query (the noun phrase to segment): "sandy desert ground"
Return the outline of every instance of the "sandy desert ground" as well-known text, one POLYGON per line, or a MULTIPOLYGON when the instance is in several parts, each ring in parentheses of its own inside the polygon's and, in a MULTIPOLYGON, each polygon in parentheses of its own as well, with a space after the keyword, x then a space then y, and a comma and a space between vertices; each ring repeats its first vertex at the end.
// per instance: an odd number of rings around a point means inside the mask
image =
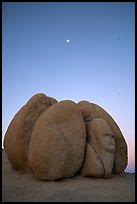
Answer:
POLYGON ((96 178, 76 176, 71 178, 59 180, 60 181, 42 181, 38 179, 32 174, 28 174, 24 175, 12 169, 6 154, 4 150, 2 150, 2 202, 67 202, 65 201, 72 202, 135 202, 135 174, 124 173, 117 175, 112 175, 111 178, 106 179, 102 178, 96 178))

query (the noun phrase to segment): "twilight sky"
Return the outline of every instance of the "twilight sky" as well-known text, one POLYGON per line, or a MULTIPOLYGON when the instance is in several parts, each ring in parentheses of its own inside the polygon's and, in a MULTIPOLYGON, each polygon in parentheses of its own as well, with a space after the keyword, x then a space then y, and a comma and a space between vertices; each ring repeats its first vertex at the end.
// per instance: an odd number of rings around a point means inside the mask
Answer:
POLYGON ((59 101, 67 99, 77 102, 81 100, 87 100, 97 104, 107 111, 117 123, 123 134, 128 146, 128 154, 129 160, 126 172, 135 172, 135 2, 96 2, 63 2, 20 2, 4 3, 3 1, 2 6, 2 143, 7 128, 14 116, 25 103, 36 93, 42 93, 55 98, 59 101))

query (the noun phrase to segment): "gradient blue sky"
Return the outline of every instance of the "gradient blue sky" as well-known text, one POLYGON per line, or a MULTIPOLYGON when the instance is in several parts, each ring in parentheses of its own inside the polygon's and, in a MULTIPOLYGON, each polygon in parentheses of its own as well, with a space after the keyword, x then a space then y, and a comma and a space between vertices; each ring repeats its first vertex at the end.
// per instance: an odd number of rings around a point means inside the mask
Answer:
POLYGON ((131 2, 96 2, 74 2, 52 2, 50 3, 46 2, 42 3, 36 2, 20 2, 4 3, 3 1, 2 6, 2 136, 2 143, 7 128, 12 119, 19 109, 36 93, 42 93, 55 98, 59 101, 69 99, 77 102, 81 100, 86 100, 98 104, 108 112, 116 121, 122 132, 128 145, 128 155, 129 159, 126 171, 135 172, 135 3, 131 2), (66 43, 67 39, 69 39, 70 43, 66 43))

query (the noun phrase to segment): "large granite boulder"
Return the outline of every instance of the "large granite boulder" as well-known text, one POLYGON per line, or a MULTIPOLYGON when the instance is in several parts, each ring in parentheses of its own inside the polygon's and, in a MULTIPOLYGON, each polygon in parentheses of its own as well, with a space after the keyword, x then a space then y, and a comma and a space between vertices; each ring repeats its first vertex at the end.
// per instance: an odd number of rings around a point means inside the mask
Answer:
POLYGON ((127 145, 120 129, 111 116, 102 108, 96 104, 85 101, 81 101, 77 104, 70 100, 58 101, 54 98, 41 93, 33 96, 16 114, 10 124, 6 132, 4 140, 4 148, 11 163, 13 169, 19 170, 25 172, 31 172, 35 173, 37 177, 43 180, 55 180, 63 178, 71 177, 77 173, 79 173, 84 176, 103 177, 108 177, 113 173, 120 173, 124 171, 127 165, 127 145))
POLYGON ((16 114, 10 124, 6 132, 4 140, 4 147, 9 159, 11 162, 13 169, 17 169, 28 172, 31 171, 30 165, 28 163, 28 148, 32 130, 38 117, 48 108, 51 106, 51 99, 46 96, 45 94, 40 93, 35 95, 16 113, 16 114))
POLYGON ((100 118, 95 118, 87 124, 87 142, 86 153, 84 163, 81 171, 81 175, 85 176, 102 177, 108 177, 111 175, 114 163, 115 142, 114 138, 114 134, 111 129, 107 122, 104 119, 100 118))
POLYGON ((67 100, 56 103, 41 114, 41 115, 36 122, 32 132, 30 141, 29 145, 28 156, 28 160, 33 170, 37 177, 43 180, 55 180, 68 177, 72 177, 81 167, 84 159, 84 155, 86 140, 86 131, 84 123, 81 112, 77 105, 73 101, 67 100))
MULTIPOLYGON (((88 101, 79 101, 81 102, 77 103, 78 107, 79 107, 82 113, 83 117, 86 127, 90 126, 89 124, 93 119, 98 118, 104 119, 107 123, 113 132, 115 143, 114 162, 112 172, 115 173, 119 173, 124 171, 127 165, 128 158, 127 155, 127 144, 120 129, 114 120, 104 109, 97 105, 93 103, 89 103, 88 101)), ((87 130, 87 137, 89 137, 88 132, 87 130)))

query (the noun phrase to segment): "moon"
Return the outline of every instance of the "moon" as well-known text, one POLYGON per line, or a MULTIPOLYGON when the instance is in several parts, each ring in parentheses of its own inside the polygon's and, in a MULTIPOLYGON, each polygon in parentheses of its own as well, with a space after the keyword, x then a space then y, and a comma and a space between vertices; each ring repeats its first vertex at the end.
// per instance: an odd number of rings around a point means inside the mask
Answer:
POLYGON ((68 39, 67 42, 68 43, 71 41, 68 39))

